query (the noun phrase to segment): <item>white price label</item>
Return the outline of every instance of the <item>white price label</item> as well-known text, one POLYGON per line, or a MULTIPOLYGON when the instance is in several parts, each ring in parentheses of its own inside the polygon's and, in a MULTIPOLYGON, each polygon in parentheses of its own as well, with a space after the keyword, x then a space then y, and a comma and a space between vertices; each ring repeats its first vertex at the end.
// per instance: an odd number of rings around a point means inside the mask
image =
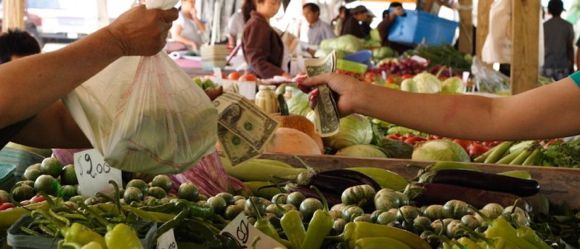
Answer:
POLYGON ((286 247, 274 239, 255 228, 250 224, 246 215, 242 212, 223 229, 220 234, 231 238, 237 242, 239 247, 242 248, 268 249, 277 248, 286 248, 286 247))
POLYGON ((122 174, 121 170, 112 167, 107 163, 104 160, 103 156, 95 149, 91 149, 80 152, 74 154, 74 161, 75 171, 79 184, 79 192, 84 196, 94 196, 96 193, 101 192, 105 193, 113 191, 113 186, 108 182, 111 180, 115 181, 120 186, 122 186, 122 174))
POLYGON ((174 231, 173 229, 170 229, 159 237, 157 241, 157 249, 176 249, 178 248, 175 240, 174 231))

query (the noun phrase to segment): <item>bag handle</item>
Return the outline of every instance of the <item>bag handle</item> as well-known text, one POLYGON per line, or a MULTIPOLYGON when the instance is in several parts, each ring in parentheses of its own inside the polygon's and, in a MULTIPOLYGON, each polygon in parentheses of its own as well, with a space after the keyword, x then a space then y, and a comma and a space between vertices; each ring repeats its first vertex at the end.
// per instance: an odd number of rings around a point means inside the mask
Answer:
POLYGON ((172 8, 180 1, 178 0, 146 0, 145 4, 147 9, 158 9, 167 10, 172 8))

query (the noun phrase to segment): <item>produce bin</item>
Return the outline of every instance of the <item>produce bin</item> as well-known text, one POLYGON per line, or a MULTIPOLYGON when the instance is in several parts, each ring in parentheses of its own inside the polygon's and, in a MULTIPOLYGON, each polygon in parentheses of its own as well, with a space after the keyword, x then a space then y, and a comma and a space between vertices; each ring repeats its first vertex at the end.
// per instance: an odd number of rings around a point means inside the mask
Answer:
POLYGON ((457 22, 452 21, 435 16, 425 12, 417 11, 411 11, 407 10, 405 16, 398 16, 393 23, 390 29, 388 37, 389 41, 406 44, 416 45, 421 43, 432 45, 452 44, 458 24, 457 22))
MULTIPOLYGON (((8 229, 7 234, 7 244, 14 249, 56 249, 58 244, 59 238, 33 236, 23 233, 20 229, 20 227, 25 226, 32 222, 32 216, 24 216, 15 223, 8 229)), ((156 223, 144 223, 139 226, 145 227, 146 226, 150 226, 144 238, 140 239, 144 249, 145 248, 148 249, 156 247, 156 241, 155 239, 157 231, 157 227, 156 223)))
MULTIPOLYGON (((566 203, 573 208, 580 208, 580 170, 571 168, 542 167, 532 166, 520 166, 489 164, 471 163, 476 167, 480 168, 483 172, 496 173, 514 170, 524 170, 530 172, 534 180, 538 181, 541 187, 540 193, 545 195, 550 201, 556 204, 566 203)), ((325 170, 340 169, 354 167, 374 167, 387 169, 399 174, 407 179, 414 179, 420 170, 435 162, 423 161, 416 161, 401 159, 378 159, 332 156, 299 156, 308 165, 318 170, 325 170)), ((261 157, 267 159, 280 160, 296 167, 303 167, 301 162, 296 159, 294 155, 270 154, 266 154, 261 157)))

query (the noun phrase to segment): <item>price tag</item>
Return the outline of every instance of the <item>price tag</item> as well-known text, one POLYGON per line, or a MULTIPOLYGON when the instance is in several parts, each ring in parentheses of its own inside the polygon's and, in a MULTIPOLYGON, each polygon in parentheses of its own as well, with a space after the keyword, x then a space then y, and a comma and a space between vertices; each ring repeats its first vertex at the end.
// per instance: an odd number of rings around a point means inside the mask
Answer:
POLYGON ((107 163, 104 160, 103 156, 95 149, 91 149, 80 152, 74 154, 74 161, 75 171, 79 184, 79 191, 81 195, 89 197, 94 195, 99 192, 107 193, 113 191, 113 186, 108 182, 111 180, 115 181, 120 186, 122 186, 122 174, 121 170, 112 167, 107 163))
POLYGON ((287 248, 274 239, 255 228, 250 224, 246 215, 242 212, 223 229, 220 234, 231 238, 237 242, 239 247, 242 248, 268 249, 277 248, 287 248))
POLYGON ((175 240, 174 231, 173 229, 170 229, 159 237, 157 241, 157 249, 176 249, 178 248, 175 240))

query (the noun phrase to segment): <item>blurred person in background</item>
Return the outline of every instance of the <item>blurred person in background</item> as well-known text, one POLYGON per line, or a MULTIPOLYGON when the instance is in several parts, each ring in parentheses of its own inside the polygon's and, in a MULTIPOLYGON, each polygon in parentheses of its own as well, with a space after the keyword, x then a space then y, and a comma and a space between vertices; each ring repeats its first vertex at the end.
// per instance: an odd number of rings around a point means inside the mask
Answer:
POLYGON ((260 78, 265 79, 269 79, 277 76, 290 77, 287 72, 289 63, 288 51, 287 52, 279 34, 271 27, 269 21, 279 11, 281 4, 281 0, 246 0, 242 8, 242 11, 246 24, 244 28, 242 39, 242 47, 244 55, 250 71, 254 73, 260 78))
POLYGON ((371 29, 370 24, 374 16, 364 5, 360 5, 351 10, 350 9, 350 14, 345 21, 342 28, 341 35, 345 35, 349 34, 357 37, 363 39, 367 38, 370 34, 371 29))
POLYGON ((8 141, 12 141, 30 146, 45 148, 85 148, 91 145, 70 115, 60 99, 85 81, 122 56, 140 55, 149 56, 158 53, 164 46, 172 21, 178 17, 176 9, 166 10, 148 10, 143 6, 138 6, 124 13, 109 25, 61 49, 49 53, 32 55, 0 65, 0 147, 4 146, 8 141))
POLYGON ((308 3, 303 6, 303 15, 306 21, 307 22, 302 22, 299 31, 299 35, 298 35, 302 45, 302 48, 313 56, 321 42, 326 39, 330 39, 336 37, 331 27, 328 23, 324 22, 319 18, 320 14, 320 10, 319 6, 313 3, 308 3))
POLYGON ((241 8, 239 9, 231 16, 228 22, 228 48, 233 48, 237 46, 235 45, 241 44, 241 35, 242 35, 245 23, 241 8))
POLYGON ((334 32, 336 36, 340 36, 342 30, 343 24, 347 17, 349 12, 347 8, 344 6, 340 6, 338 10, 339 13, 338 14, 331 22, 333 29, 334 32))
POLYGON ((179 12, 179 17, 174 23, 171 34, 174 41, 181 43, 189 49, 194 51, 199 52, 201 45, 207 42, 207 30, 206 26, 204 22, 198 18, 197 14, 197 10, 195 8, 195 0, 181 0, 182 5, 179 12))
POLYGON ((544 64, 542 70, 542 74, 546 77, 556 80, 563 79, 573 72, 574 62, 574 32, 572 24, 560 17, 561 14, 564 10, 562 0, 550 0, 548 4, 548 13, 553 17, 544 23, 544 46, 545 50, 544 59, 544 64))

